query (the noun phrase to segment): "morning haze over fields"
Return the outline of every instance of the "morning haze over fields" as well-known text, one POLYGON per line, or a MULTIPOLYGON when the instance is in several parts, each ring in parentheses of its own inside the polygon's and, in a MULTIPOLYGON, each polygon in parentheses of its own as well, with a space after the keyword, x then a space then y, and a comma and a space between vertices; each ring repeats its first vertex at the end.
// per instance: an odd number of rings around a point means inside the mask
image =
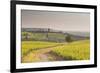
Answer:
POLYGON ((21 10, 21 40, 22 46, 21 44, 22 49, 21 56, 21 62, 24 63, 42 62, 55 61, 61 61, 84 60, 89 60, 90 58, 90 13, 76 12, 68 12, 54 11, 50 11, 32 10, 21 10))
POLYGON ((89 32, 90 30, 90 14, 88 13, 82 13, 68 12, 60 12, 46 11, 41 11, 27 10, 22 10, 22 28, 49 28, 57 30, 68 31, 75 31, 73 32, 77 31, 84 32, 89 32))

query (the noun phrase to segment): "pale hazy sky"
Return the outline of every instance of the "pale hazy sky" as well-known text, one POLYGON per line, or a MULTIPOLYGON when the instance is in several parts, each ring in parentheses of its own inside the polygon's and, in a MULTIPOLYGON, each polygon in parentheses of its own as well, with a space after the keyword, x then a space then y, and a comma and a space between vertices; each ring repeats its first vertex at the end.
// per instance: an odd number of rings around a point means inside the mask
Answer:
POLYGON ((88 13, 82 13, 68 12, 61 12, 47 11, 42 11, 28 10, 23 10, 21 11, 22 21, 21 19, 22 23, 22 28, 49 28, 57 30, 68 31, 76 31, 85 32, 89 32, 90 30, 90 14, 88 13))

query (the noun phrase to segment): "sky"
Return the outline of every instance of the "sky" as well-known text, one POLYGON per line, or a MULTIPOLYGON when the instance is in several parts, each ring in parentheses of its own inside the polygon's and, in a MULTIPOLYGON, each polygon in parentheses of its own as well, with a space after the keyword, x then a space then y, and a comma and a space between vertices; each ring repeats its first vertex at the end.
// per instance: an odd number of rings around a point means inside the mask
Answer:
POLYGON ((21 22, 22 28, 50 28, 55 30, 68 31, 72 31, 77 32, 75 31, 85 32, 89 32, 90 30, 90 14, 88 13, 84 13, 80 12, 82 13, 76 12, 63 12, 59 11, 61 12, 53 11, 47 11, 33 10, 21 10, 21 22))

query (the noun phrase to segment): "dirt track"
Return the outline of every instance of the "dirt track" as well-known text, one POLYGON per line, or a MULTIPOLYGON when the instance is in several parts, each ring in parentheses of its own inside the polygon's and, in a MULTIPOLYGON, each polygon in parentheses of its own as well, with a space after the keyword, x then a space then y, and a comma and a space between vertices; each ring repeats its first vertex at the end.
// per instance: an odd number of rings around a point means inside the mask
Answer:
POLYGON ((52 54, 52 50, 54 47, 63 46, 63 44, 59 45, 53 47, 47 48, 37 50, 33 51, 35 50, 32 51, 27 55, 22 58, 22 62, 24 63, 29 62, 27 63, 34 62, 41 62, 54 61, 61 61, 65 60, 61 57, 53 53, 52 54))

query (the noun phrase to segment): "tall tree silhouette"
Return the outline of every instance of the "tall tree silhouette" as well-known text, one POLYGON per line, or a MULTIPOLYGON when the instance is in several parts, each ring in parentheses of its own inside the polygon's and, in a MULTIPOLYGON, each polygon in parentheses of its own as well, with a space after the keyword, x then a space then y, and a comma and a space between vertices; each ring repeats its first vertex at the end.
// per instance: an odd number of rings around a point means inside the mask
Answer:
POLYGON ((49 35, 50 29, 48 27, 46 35, 47 40, 49 40, 49 35))

